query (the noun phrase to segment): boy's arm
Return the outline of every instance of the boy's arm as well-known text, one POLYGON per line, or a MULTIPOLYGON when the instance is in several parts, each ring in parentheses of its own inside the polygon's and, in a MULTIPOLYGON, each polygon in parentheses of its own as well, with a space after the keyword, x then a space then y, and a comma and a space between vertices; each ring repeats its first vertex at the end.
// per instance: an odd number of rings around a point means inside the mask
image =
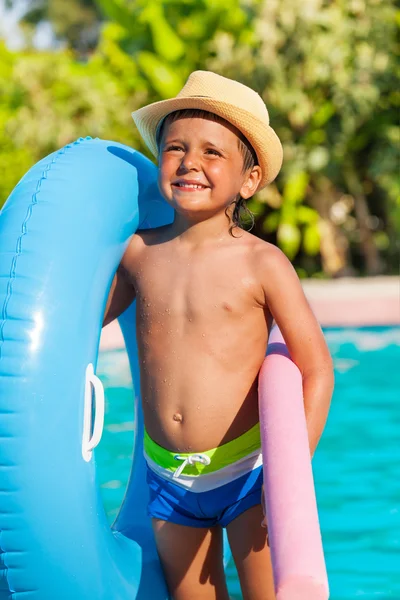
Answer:
POLYGON ((115 319, 117 318, 128 308, 135 298, 135 289, 132 282, 128 268, 128 264, 133 260, 134 244, 131 242, 122 259, 118 267, 113 279, 110 290, 103 319, 103 327, 107 325, 115 319))
POLYGON ((333 362, 322 331, 308 303, 297 275, 292 265, 283 252, 274 246, 269 245, 259 256, 258 265, 264 293, 266 305, 276 322, 285 340, 292 359, 298 367, 302 375, 304 403, 311 457, 313 455, 327 420, 334 385, 333 362))

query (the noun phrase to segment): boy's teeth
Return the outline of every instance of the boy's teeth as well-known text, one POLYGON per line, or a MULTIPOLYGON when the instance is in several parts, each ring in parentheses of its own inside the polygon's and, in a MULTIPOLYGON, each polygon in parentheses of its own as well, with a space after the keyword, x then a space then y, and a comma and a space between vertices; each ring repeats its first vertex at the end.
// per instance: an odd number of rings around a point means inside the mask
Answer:
POLYGON ((181 183, 176 184, 180 187, 188 187, 198 189, 204 189, 205 186, 195 184, 181 183))

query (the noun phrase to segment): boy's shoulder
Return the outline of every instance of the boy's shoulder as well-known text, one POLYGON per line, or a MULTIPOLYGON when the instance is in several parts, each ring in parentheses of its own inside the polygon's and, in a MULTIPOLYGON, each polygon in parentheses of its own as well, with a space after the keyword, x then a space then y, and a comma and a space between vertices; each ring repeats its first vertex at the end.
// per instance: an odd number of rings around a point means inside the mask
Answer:
POLYGON ((156 231, 161 229, 161 228, 139 230, 134 233, 130 239, 126 250, 122 259, 122 264, 127 264, 131 265, 132 262, 140 258, 145 250, 150 246, 155 243, 155 239, 157 235, 156 231))
POLYGON ((145 229, 136 231, 130 239, 124 254, 121 260, 120 267, 132 273, 136 267, 146 256, 149 249, 165 240, 166 238, 165 230, 167 230, 169 226, 164 226, 162 227, 145 229))
POLYGON ((137 230, 131 239, 129 245, 137 250, 162 241, 167 237, 170 225, 165 225, 160 227, 137 230))
POLYGON ((246 231, 247 240, 243 240, 249 247, 249 255, 254 273, 257 279, 262 283, 269 286, 270 283, 279 281, 282 284, 287 281, 293 279, 293 275, 297 281, 298 279, 294 267, 282 250, 275 245, 260 238, 246 231))
POLYGON ((276 260, 283 262, 287 261, 289 262, 286 256, 277 246, 258 237, 250 232, 244 231, 243 241, 248 247, 251 253, 253 260, 259 261, 266 266, 266 263, 276 260))

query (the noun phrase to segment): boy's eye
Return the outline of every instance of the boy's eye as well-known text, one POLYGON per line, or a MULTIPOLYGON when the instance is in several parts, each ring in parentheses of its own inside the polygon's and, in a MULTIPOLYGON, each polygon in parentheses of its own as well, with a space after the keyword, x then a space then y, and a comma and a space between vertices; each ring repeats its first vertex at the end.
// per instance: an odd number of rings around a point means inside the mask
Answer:
POLYGON ((222 156, 221 153, 214 149, 210 148, 206 150, 206 153, 209 154, 217 156, 222 156))
POLYGON ((178 151, 182 150, 183 152, 183 148, 181 146, 175 145, 170 145, 165 148, 166 151, 178 151))

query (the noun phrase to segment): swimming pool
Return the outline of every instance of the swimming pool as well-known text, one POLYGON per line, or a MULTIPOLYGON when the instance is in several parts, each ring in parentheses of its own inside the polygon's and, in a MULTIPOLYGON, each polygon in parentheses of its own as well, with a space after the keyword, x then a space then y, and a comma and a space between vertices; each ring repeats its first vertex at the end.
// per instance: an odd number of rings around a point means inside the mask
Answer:
MULTIPOLYGON (((400 600, 400 412, 399 408, 400 372, 400 326, 356 329, 326 329, 325 333, 335 364, 336 386, 327 426, 313 461, 313 466, 321 526, 331 592, 331 600, 348 600, 352 598, 390 600, 400 600)), ((121 349, 100 353, 97 371, 106 389, 106 406, 105 425, 102 442, 95 452, 104 503, 109 519, 113 520, 118 511, 130 470, 133 444, 133 428, 132 385, 127 356, 121 349)), ((241 598, 239 583, 233 564, 228 566, 228 583, 231 597, 236 600, 241 598)))

